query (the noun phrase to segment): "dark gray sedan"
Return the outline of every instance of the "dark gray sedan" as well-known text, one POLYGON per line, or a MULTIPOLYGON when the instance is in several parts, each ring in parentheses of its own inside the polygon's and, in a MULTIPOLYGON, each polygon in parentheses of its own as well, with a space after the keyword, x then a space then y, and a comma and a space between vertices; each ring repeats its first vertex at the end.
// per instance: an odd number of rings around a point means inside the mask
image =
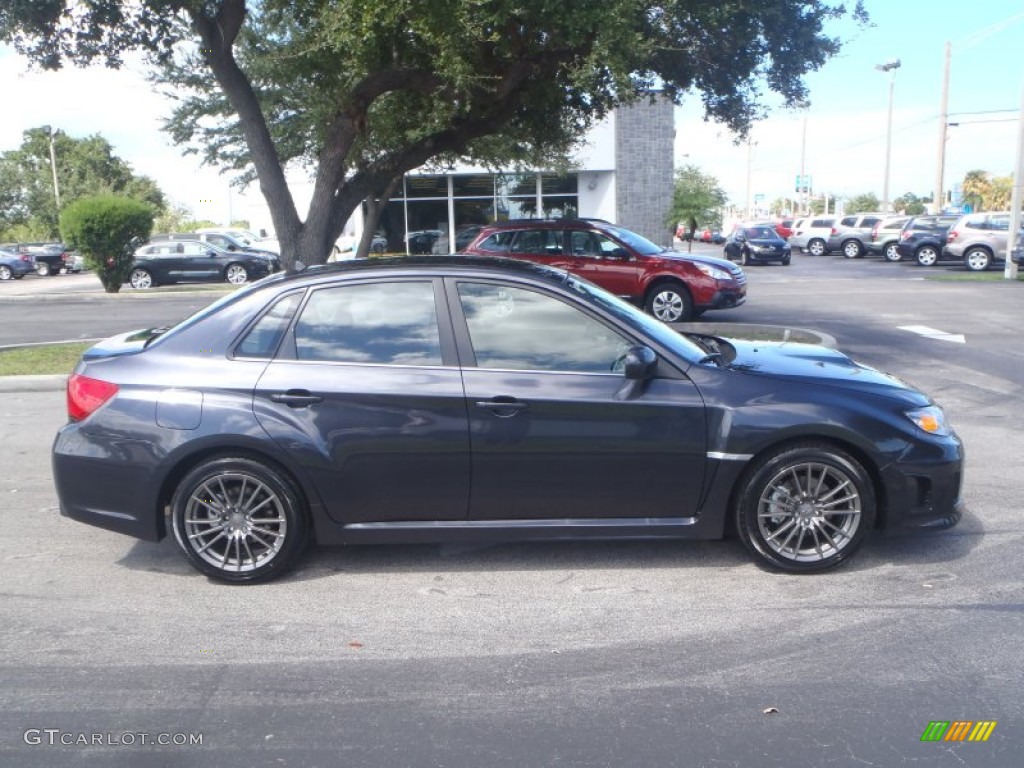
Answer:
POLYGON ((785 266, 791 263, 791 247, 777 232, 772 224, 758 224, 738 227, 725 239, 724 252, 727 259, 737 261, 743 265, 772 262, 778 262, 785 266))
POLYGON ((785 571, 827 570, 849 559, 873 529, 937 529, 954 525, 961 516, 962 446, 930 397, 830 349, 789 343, 750 342, 677 332, 603 290, 558 270, 518 261, 443 256, 349 262, 273 276, 233 293, 172 328, 134 332, 106 340, 87 351, 68 382, 69 422, 56 435, 52 464, 62 513, 70 518, 151 541, 172 532, 190 562, 204 574, 235 583, 273 578, 295 563, 311 535, 321 544, 609 537, 719 538, 732 529, 759 561, 785 571))
POLYGON ((183 282, 226 282, 237 285, 261 278, 278 270, 277 257, 272 254, 243 251, 227 251, 209 243, 196 240, 161 240, 146 244, 138 249, 127 282, 134 288, 142 290, 162 285, 183 282))

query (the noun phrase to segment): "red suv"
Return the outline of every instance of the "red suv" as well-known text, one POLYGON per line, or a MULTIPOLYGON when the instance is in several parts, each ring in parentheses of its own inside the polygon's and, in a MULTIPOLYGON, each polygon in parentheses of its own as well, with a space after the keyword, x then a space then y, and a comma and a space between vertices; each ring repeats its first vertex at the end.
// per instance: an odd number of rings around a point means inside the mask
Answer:
POLYGON ((552 220, 529 219, 494 224, 484 228, 464 252, 472 254, 517 258, 564 269, 626 299, 643 306, 648 312, 664 322, 679 322, 698 316, 707 310, 731 308, 744 303, 746 296, 746 278, 741 268, 724 259, 701 255, 681 253, 663 248, 630 231, 603 221, 563 219, 552 220))

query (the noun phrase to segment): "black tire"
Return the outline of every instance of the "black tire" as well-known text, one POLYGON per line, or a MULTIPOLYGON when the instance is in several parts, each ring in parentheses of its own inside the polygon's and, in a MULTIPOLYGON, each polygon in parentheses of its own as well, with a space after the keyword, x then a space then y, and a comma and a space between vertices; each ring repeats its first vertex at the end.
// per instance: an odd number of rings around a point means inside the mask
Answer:
POLYGON ((128 281, 132 288, 139 290, 145 290, 157 286, 158 284, 155 278, 149 270, 142 268, 136 268, 130 273, 128 281))
POLYGON ((196 466, 178 484, 171 502, 171 520, 176 540, 192 566, 212 578, 233 583, 253 583, 276 578, 293 566, 306 546, 309 528, 307 514, 300 495, 286 475, 261 460, 242 456, 213 458, 196 466))
POLYGON ((35 265, 35 270, 38 275, 42 277, 46 277, 51 275, 52 273, 50 266, 45 262, 37 261, 35 265))
POLYGON ((749 251, 745 248, 741 250, 739 262, 742 266, 746 266, 750 261, 749 251))
POLYGON ((984 248, 977 247, 968 249, 964 254, 964 264, 967 270, 974 272, 984 272, 991 266, 992 260, 992 256, 990 252, 984 248))
POLYGON ((371 246, 371 252, 378 254, 383 254, 385 249, 384 245, 380 243, 376 243, 371 246))
POLYGON ((863 254, 863 250, 860 242, 856 240, 847 240, 842 245, 842 252, 845 258, 850 259, 860 258, 863 254))
POLYGON ((11 268, 5 265, 0 265, 0 281, 5 281, 10 280, 14 278, 11 268))
POLYGON ((806 250, 813 256, 824 256, 827 250, 825 241, 819 238, 814 238, 808 242, 806 250))
POLYGON ((886 261, 892 263, 896 263, 902 261, 902 256, 899 251, 898 247, 898 243, 894 242, 886 243, 883 247, 883 256, 886 261))
POLYGON ((789 266, 791 262, 791 256, 787 255, 781 259, 781 265, 785 266, 789 266))
POLYGON ((918 266, 927 267, 935 266, 939 259, 939 253, 937 247, 927 244, 916 249, 915 254, 915 260, 918 266))
POLYGON ((693 308, 693 303, 688 290, 682 283, 675 281, 666 281, 657 284, 649 291, 645 303, 645 309, 649 314, 666 323, 683 322, 692 318, 693 308))
POLYGON ((759 459, 744 475, 735 510, 737 531, 745 546, 762 562, 776 569, 797 573, 813 573, 836 567, 852 557, 874 525, 876 506, 872 483, 861 463, 844 451, 830 444, 808 441, 783 447, 759 459))

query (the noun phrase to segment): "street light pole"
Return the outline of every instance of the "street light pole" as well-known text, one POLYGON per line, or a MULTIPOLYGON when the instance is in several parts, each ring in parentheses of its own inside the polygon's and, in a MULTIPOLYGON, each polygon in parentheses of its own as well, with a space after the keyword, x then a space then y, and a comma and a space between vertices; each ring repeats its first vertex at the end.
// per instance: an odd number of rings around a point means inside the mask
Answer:
POLYGON ((937 164, 933 200, 933 214, 941 213, 945 203, 944 184, 944 173, 946 146, 948 135, 948 105, 951 57, 951 43, 947 40, 945 47, 944 71, 940 104, 939 137, 937 164))
POLYGON ((880 65, 876 65, 874 69, 885 72, 890 72, 890 81, 887 128, 886 147, 883 191, 882 212, 887 214, 889 210, 889 188, 891 155, 892 121, 894 97, 895 72, 901 65, 900 59, 895 59, 880 65))

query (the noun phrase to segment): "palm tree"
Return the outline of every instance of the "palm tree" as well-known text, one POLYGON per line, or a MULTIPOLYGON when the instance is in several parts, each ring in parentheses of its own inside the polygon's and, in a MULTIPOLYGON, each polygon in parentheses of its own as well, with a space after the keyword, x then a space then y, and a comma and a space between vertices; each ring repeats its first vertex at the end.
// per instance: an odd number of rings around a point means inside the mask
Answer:
POLYGON ((989 172, 982 170, 973 170, 966 173, 962 185, 962 194, 965 203, 971 205, 973 210, 978 211, 983 210, 984 201, 989 194, 991 185, 989 172))

